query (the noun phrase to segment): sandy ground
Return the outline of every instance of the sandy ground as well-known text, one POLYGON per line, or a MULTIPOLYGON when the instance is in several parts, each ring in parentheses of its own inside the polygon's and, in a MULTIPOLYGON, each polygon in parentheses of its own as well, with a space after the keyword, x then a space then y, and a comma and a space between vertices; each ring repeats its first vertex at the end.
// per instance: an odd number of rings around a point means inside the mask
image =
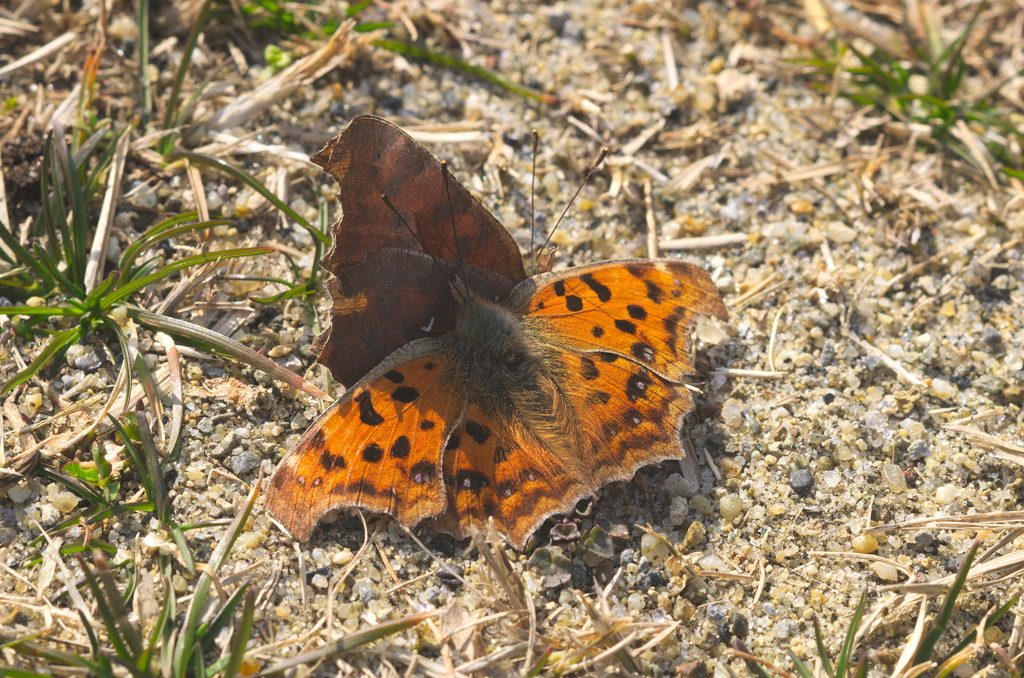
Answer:
MULTIPOLYGON (((709 377, 687 435, 700 462, 699 482, 687 482, 677 461, 645 468, 632 481, 612 484, 521 553, 483 537, 472 544, 417 528, 412 534, 382 517, 343 512, 324 521, 309 544, 297 545, 271 523, 260 500, 218 578, 228 593, 247 581, 259 592, 246 666, 262 669, 350 633, 417 612, 438 613, 411 629, 308 666, 320 676, 366 670, 378 675, 523 675, 539 662, 547 672, 689 674, 747 670, 731 649, 740 641, 751 653, 790 671, 789 651, 811 664, 816 619, 834 658, 862 591, 870 611, 858 647, 878 676, 903 668, 916 619, 933 620, 945 589, 908 586, 951 579, 976 538, 990 572, 977 568, 940 646, 940 656, 1020 588, 1024 351, 1024 203, 1019 182, 929 143, 928 131, 840 96, 802 60, 828 51, 827 35, 898 34, 898 9, 881 4, 873 14, 820 15, 813 6, 590 2, 520 3, 393 3, 391 37, 416 39, 559 98, 555 103, 536 102, 457 70, 395 54, 354 35, 306 83, 249 98, 269 76, 262 47, 275 40, 300 58, 325 44, 246 31, 231 14, 214 16, 200 43, 185 91, 210 78, 179 144, 220 156, 263 181, 302 216, 315 221, 320 199, 336 214, 333 182, 304 160, 359 112, 383 115, 414 131, 524 244, 528 240, 532 128, 541 133, 536 196, 539 226, 551 227, 603 145, 612 155, 584 189, 554 238, 559 268, 596 260, 657 254, 699 263, 710 271, 729 308, 730 320, 702 322, 695 333, 697 356, 709 377)), ((112 247, 122 249, 161 216, 196 208, 196 185, 210 214, 235 221, 213 232, 210 249, 269 244, 280 253, 234 264, 198 281, 173 314, 233 337, 328 388, 308 346, 319 327, 302 302, 253 303, 284 288, 231 276, 291 276, 285 254, 303 272, 314 266, 311 236, 235 179, 203 167, 190 179, 180 163, 167 165, 145 144, 128 154, 112 247)), ((57 529, 84 506, 51 474, 82 450, 58 450, 50 438, 84 424, 75 416, 15 435, 12 430, 57 414, 61 393, 70 402, 111 389, 120 363, 120 347, 93 339, 16 392, 4 405, 6 458, 45 440, 37 465, 0 494, 0 612, 5 639, 39 633, 56 643, 84 641, 74 602, 59 594, 81 568, 73 557, 31 542, 44 531, 59 545, 81 544, 88 534, 80 525, 57 529)), ((205 527, 184 532, 197 563, 206 562, 258 478, 264 479, 326 404, 232 361, 186 350, 183 360, 184 413, 180 456, 164 465, 177 522, 205 527)), ((4 96, 17 101, 0 117, 8 215, 19 234, 40 209, 31 174, 56 109, 78 83, 97 15, 94 8, 23 19, 36 30, 20 40, 6 34, 0 68, 73 30, 73 42, 3 76, 4 96)), ((197 586, 152 514, 128 512, 91 527, 87 537, 114 546, 117 583, 146 582, 152 599, 162 600, 155 554, 170 554, 170 585, 180 598, 197 586)), ((136 116, 131 9, 114 6, 94 104, 99 116, 121 121, 136 116)), ((1021 67, 1019 7, 993 2, 969 53, 972 92, 1021 67)), ((183 19, 154 18, 157 103, 165 101, 192 18, 182 2, 183 19)), ((1020 607, 986 632, 984 645, 957 672, 1000 671, 1000 657, 1022 652, 1020 607)), ((6 380, 40 351, 39 341, 5 335, 0 362, 6 380)), ((156 371, 169 360, 158 336, 139 327, 138 350, 156 371)), ((5 648, 4 663, 62 673, 43 659, 5 648)), ((1020 125, 1020 77, 997 100, 1020 125)), ((949 41, 970 15, 968 5, 943 14, 949 41)), ((135 600, 130 619, 150 629, 154 611, 135 600)), ((149 290, 139 303, 153 310, 174 282, 149 290)), ((126 469, 121 497, 139 498, 139 477, 126 469)), ((192 252, 197 241, 185 239, 164 250, 168 258, 192 252)), ((232 634, 224 632, 208 656, 225 652, 232 634)), ((376 7, 359 20, 384 18, 376 7)))

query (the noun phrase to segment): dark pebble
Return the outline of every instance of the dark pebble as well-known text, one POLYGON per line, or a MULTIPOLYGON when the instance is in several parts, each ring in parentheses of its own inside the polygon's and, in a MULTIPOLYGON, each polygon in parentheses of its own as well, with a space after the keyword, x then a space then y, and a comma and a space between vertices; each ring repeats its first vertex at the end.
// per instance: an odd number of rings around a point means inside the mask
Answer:
POLYGON ((998 331, 991 327, 984 327, 983 334, 981 340, 984 346, 993 351, 997 351, 1002 348, 1003 340, 1001 335, 998 331))
POLYGON ((927 443, 924 440, 918 439, 910 443, 908 447, 908 453, 911 459, 916 461, 926 458, 930 453, 930 449, 927 443))
POLYGON ((201 365, 201 369, 204 376, 208 378, 221 378, 225 376, 226 372, 225 367, 215 364, 203 363, 201 365))
POLYGON ((666 585, 665 577, 659 572, 655 570, 652 570, 643 575, 642 586, 644 589, 655 588, 666 585))
POLYGON ((790 475, 789 480, 789 484, 792 490, 799 496, 805 496, 809 495, 814 486, 815 480, 813 475, 808 469, 796 469, 790 475))
POLYGON ((333 575, 329 567, 322 567, 317 569, 306 572, 306 584, 311 586, 313 577, 319 574, 322 574, 330 580, 333 575))
POLYGON ((735 637, 742 639, 746 637, 749 631, 749 621, 746 616, 738 612, 734 612, 731 616, 730 630, 735 637))
POLYGON ((619 555, 619 564, 623 566, 627 565, 632 562, 636 554, 636 550, 632 548, 625 548, 619 555))
POLYGON ((462 586, 463 582, 464 572, 463 568, 453 564, 445 564, 438 567, 437 572, 438 578, 445 584, 453 588, 458 588, 462 586))
POLYGON ((229 467, 236 476, 242 476, 251 472, 260 466, 262 459, 258 454, 250 451, 246 451, 232 456, 229 463, 229 467))
POLYGON ((88 374, 97 371, 102 365, 104 361, 103 355, 94 350, 86 353, 78 357, 73 360, 73 366, 77 369, 79 369, 88 374))
POLYGON ((931 548, 935 541, 933 535, 928 532, 919 532, 914 538, 914 542, 913 546, 915 550, 922 551, 931 548))

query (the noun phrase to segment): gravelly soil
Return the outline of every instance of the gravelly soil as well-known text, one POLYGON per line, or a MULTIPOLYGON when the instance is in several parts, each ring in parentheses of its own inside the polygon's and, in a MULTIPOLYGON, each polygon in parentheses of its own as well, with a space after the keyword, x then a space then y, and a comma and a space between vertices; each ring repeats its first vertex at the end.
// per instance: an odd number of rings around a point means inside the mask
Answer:
MULTIPOLYGON (((879 674, 891 671, 912 628, 916 607, 883 585, 934 580, 955 573, 976 537, 988 548, 1009 529, 983 525, 865 533, 869 527, 943 515, 964 516, 1017 510, 1024 481, 1021 465, 995 457, 965 426, 1018 445, 1024 437, 1024 278, 1020 187, 992 186, 983 173, 939 150, 914 150, 875 110, 862 110, 813 88, 792 63, 816 34, 795 7, 734 8, 711 4, 659 10, 649 3, 530 3, 405 5, 410 24, 431 44, 560 98, 556 105, 534 103, 469 75, 361 44, 342 65, 227 133, 239 137, 254 133, 277 151, 254 155, 219 153, 279 189, 298 213, 315 220, 318 195, 334 195, 330 179, 302 161, 357 113, 375 113, 443 138, 429 146, 525 246, 529 234, 530 130, 542 133, 537 180, 538 225, 550 228, 603 145, 612 156, 584 189, 555 236, 559 266, 648 254, 648 210, 659 241, 742 233, 742 241, 681 255, 708 267, 730 308, 730 321, 701 323, 694 342, 709 381, 688 434, 703 469, 697 487, 685 481, 678 462, 643 469, 631 482, 610 485, 576 515, 536 536, 541 556, 504 550, 533 608, 520 610, 478 548, 418 529, 414 538, 387 520, 367 515, 373 545, 359 553, 366 533, 359 517, 346 512, 324 521, 310 543, 297 547, 257 508, 220 579, 229 590, 250 577, 260 593, 251 658, 262 667, 350 631, 419 611, 444 611, 430 622, 319 666, 320 675, 364 666, 375 672, 521 674, 552 646, 549 666, 565 666, 598 632, 591 615, 622 620, 640 673, 660 675, 743 666, 727 652, 735 637, 763 659, 791 668, 787 650, 808 661, 814 654, 812 618, 820 621, 829 649, 836 652, 862 590, 870 603, 892 602, 860 642, 879 674), (597 524, 610 535, 611 549, 589 548, 575 536, 597 524)), ((176 518, 184 524, 226 521, 236 515, 252 483, 269 473, 323 406, 231 361, 186 357, 184 440, 179 460, 167 464, 176 518)), ((26 604, 51 598, 65 583, 49 562, 22 568, 41 529, 51 530, 77 509, 77 500, 58 484, 31 473, 0 497, 0 560, 8 565, 0 585, 0 614, 8 633, 82 640, 77 617, 26 604)), ((254 305, 248 281, 213 278, 177 309, 178 316, 225 331, 300 373, 314 365, 309 345, 317 329, 302 302, 254 305)), ((239 221, 213 233, 217 247, 270 243, 306 269, 314 265, 310 235, 270 210, 251 190, 203 169, 209 212, 239 221)), ((244 37, 226 16, 208 29, 190 80, 227 84, 196 107, 200 121, 263 79, 260 33, 244 37)), ((180 165, 158 170, 145 156, 132 156, 116 221, 121 248, 164 214, 193 208, 196 200, 180 165)), ((4 83, 5 96, 41 102, 27 118, 19 148, 42 133, 47 106, 68 96, 83 54, 73 49, 18 71, 4 83)), ((113 384, 117 366, 91 345, 71 351, 55 377, 38 379, 6 406, 27 421, 56 413, 56 398, 33 407, 35 393, 65 392, 90 377, 95 393, 113 384)), ((128 513, 97 526, 90 536, 118 547, 112 561, 137 560, 141 578, 152 577, 145 555, 171 546, 149 515, 128 513)), ((113 118, 131 116, 131 64, 109 54, 98 97, 113 118)), ((1020 586, 1020 579, 963 595, 953 623, 960 635, 1020 586)), ((10 212, 17 226, 32 210, 33 198, 8 139, 3 148, 10 212)), ((0 349, 5 379, 40 346, 19 338, 0 349)), ((596 675, 623 670, 604 643, 574 669, 596 675)), ((232 273, 289 276, 283 256, 235 264, 232 273)), ((224 527, 186 532, 197 563, 207 560, 224 527)), ((11 49, 1 66, 65 31, 41 20, 42 34, 11 49)), ((171 81, 181 41, 162 50, 158 89, 171 81)), ((138 347, 155 368, 167 360, 156 338, 143 330, 138 347)), ((20 440, 7 436, 7 455, 48 435, 46 428, 20 440)), ((1013 615, 985 639, 1007 647, 1013 615)), ((178 568, 171 583, 186 595, 196 581, 178 568)), ((82 542, 85 531, 76 526, 59 534, 65 544, 82 542)), ((968 668, 996 665, 996 655, 985 651, 968 668)), ((127 476, 124 496, 137 492, 137 480, 127 476)), ((5 662, 32 662, 5 649, 5 662)), ((1019 536, 996 555, 1021 549, 1019 536)), ((113 21, 131 17, 118 5, 113 21)), ((315 367, 306 376, 325 386, 315 367)))

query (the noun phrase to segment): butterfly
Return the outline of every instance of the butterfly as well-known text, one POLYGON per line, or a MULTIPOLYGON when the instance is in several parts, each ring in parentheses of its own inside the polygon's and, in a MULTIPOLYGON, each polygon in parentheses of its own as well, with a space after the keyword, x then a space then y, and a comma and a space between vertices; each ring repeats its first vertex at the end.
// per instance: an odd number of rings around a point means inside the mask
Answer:
POLYGON ((313 342, 320 360, 342 384, 354 384, 311 427, 277 467, 269 483, 266 506, 296 539, 307 541, 320 518, 331 508, 357 507, 390 514, 407 527, 431 518, 435 528, 461 537, 490 521, 519 550, 548 516, 566 511, 610 481, 630 479, 641 466, 686 455, 680 441, 682 418, 695 407, 684 380, 696 375, 690 356, 690 329, 702 313, 727 319, 725 307, 707 271, 682 261, 641 259, 603 262, 528 277, 520 249, 507 230, 424 148, 395 125, 374 116, 359 116, 311 159, 338 181, 343 215, 333 227, 333 245, 323 261, 332 302, 330 326, 313 342))

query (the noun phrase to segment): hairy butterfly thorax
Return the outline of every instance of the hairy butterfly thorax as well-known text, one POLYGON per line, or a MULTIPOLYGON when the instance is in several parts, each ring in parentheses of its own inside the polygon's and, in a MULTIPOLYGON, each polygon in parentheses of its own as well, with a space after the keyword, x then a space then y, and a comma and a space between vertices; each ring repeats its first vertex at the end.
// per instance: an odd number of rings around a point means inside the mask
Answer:
POLYGON ((332 323, 318 339, 319 359, 350 389, 316 421, 274 472, 267 494, 267 507, 296 538, 308 540, 319 518, 331 508, 354 507, 389 513, 407 527, 429 518, 437 528, 461 536, 490 521, 518 548, 549 515, 565 512, 609 482, 629 478, 644 464, 685 457, 683 419, 695 406, 686 381, 695 378, 689 334, 698 315, 727 316, 711 277, 698 266, 670 259, 609 261, 551 273, 543 245, 531 265, 541 271, 528 278, 520 250, 508 233, 431 154, 390 122, 361 115, 313 159, 338 181, 344 216, 334 225, 334 245, 323 263, 331 275, 332 323))

